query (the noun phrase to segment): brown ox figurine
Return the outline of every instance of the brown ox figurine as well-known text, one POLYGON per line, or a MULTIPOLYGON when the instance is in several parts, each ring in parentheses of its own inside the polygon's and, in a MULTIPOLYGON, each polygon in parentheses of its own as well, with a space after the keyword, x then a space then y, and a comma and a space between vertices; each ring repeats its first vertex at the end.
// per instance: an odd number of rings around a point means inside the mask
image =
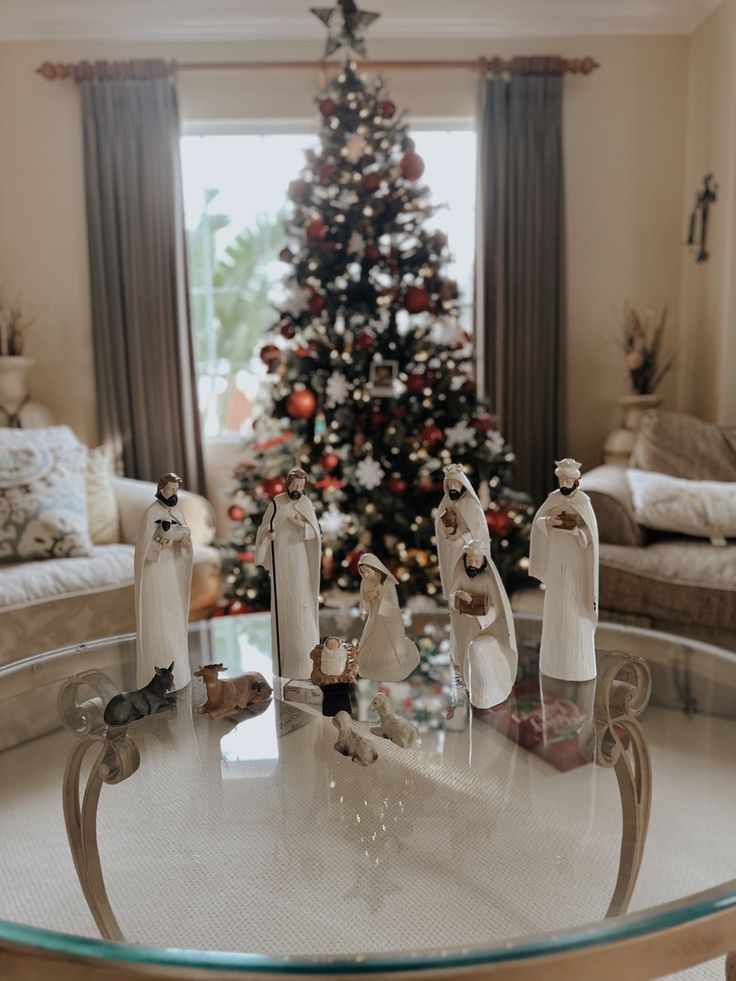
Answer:
POLYGON ((197 677, 201 677, 205 684, 208 698, 202 705, 197 706, 196 711, 200 714, 208 713, 212 721, 234 713, 245 708, 253 703, 266 701, 272 696, 272 690, 261 673, 250 672, 232 679, 222 680, 218 678, 219 672, 227 670, 222 663, 203 666, 193 674, 197 677))

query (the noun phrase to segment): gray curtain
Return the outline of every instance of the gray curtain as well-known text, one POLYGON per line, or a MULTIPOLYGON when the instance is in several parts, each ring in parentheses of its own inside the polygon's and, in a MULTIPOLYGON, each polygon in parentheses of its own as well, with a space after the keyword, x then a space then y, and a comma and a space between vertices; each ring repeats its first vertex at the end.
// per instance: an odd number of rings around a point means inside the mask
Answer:
POLYGON ((540 501, 555 486, 553 461, 566 453, 564 196, 562 138, 562 75, 513 75, 509 81, 496 77, 481 81, 479 121, 479 186, 477 282, 477 332, 482 380, 503 434, 514 448, 518 460, 514 484, 540 501))
POLYGON ((174 83, 165 76, 169 68, 161 63, 138 63, 136 73, 155 77, 82 80, 79 84, 82 104, 94 350, 100 435, 104 442, 113 446, 122 471, 129 477, 152 480, 169 471, 178 471, 188 489, 204 492, 204 473, 190 319, 180 166, 178 105, 174 83))

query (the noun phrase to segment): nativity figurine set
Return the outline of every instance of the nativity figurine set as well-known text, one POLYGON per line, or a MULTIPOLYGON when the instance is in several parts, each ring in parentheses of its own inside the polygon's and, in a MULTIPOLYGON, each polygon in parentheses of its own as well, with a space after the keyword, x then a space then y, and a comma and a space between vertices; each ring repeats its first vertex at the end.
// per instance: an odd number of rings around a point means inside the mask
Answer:
MULTIPOLYGON (((279 677, 310 680, 321 688, 340 736, 334 748, 367 765, 375 759, 351 727, 351 691, 357 676, 379 682, 398 682, 407 678, 420 663, 419 649, 406 635, 393 574, 375 555, 366 553, 359 559, 361 612, 366 621, 358 646, 333 636, 320 643, 319 620, 321 533, 315 510, 308 496, 309 479, 303 469, 292 469, 285 478, 285 491, 270 502, 256 537, 255 560, 271 573, 272 670, 279 677)), ((491 555, 490 537, 483 507, 461 464, 445 467, 444 494, 436 513, 435 530, 442 589, 449 608, 451 628, 451 657, 474 709, 488 709, 508 699, 516 680, 518 656, 510 601, 491 555)), ((171 704, 172 694, 191 683, 187 638, 193 550, 190 530, 177 500, 182 478, 167 472, 158 482, 155 499, 143 516, 135 551, 135 588, 137 691, 117 694, 104 710, 109 725, 126 725, 171 704)), ((579 488, 582 465, 569 457, 555 463, 559 489, 551 492, 533 519, 528 573, 545 585, 545 597, 539 667, 542 675, 569 681, 586 681, 596 677, 595 634, 598 617, 598 530, 590 499, 579 488)), ((271 697, 272 690, 261 674, 251 673, 232 679, 220 679, 223 664, 210 664, 194 672, 205 684, 207 699, 196 711, 215 720, 271 697)), ((416 731, 410 723, 394 716, 385 695, 378 694, 371 705, 382 721, 373 732, 406 747, 416 744, 416 731)))
MULTIPOLYGON (((278 676, 312 680, 327 695, 331 688, 351 685, 358 676, 383 683, 404 681, 419 664, 419 650, 406 633, 396 591, 397 579, 377 556, 367 553, 360 557, 360 605, 365 624, 357 649, 337 637, 319 641, 318 601, 320 580, 321 536, 316 514, 308 498, 308 476, 302 469, 291 470, 285 479, 285 492, 275 497, 265 514, 256 539, 256 561, 271 573, 272 668, 278 676)), ((443 497, 435 517, 435 536, 443 594, 448 604, 451 624, 451 656, 474 708, 486 710, 508 699, 517 675, 518 657, 511 604, 493 559, 485 511, 461 464, 451 464, 445 468, 443 497)), ((540 672, 564 680, 586 681, 595 676, 595 633, 598 604, 598 532, 590 499, 579 489, 580 464, 569 457, 555 463, 559 489, 551 493, 536 515, 531 534, 530 574, 546 586, 540 672)))

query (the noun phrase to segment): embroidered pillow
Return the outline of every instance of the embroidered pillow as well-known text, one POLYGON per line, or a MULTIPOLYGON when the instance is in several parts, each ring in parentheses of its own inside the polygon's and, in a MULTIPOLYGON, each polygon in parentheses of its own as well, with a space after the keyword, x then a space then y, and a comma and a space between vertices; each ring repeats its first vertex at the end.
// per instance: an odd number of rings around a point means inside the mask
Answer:
POLYGON ((650 528, 710 539, 715 544, 725 544, 726 538, 736 538, 736 482, 700 481, 674 477, 662 474, 631 469, 626 472, 632 495, 635 516, 638 523, 650 528))
POLYGON ((88 530, 85 483, 87 449, 66 425, 39 429, 0 429, 0 561, 16 561, 89 555, 93 552, 88 530))

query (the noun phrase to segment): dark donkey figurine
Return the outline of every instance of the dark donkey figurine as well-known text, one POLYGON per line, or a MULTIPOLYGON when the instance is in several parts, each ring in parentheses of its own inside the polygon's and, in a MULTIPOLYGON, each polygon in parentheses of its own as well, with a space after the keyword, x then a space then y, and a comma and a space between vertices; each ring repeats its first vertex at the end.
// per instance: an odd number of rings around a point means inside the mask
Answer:
POLYGON ((136 691, 117 694, 108 703, 104 711, 104 722, 110 726, 123 726, 158 712, 162 707, 174 704, 176 698, 167 694, 173 686, 174 682, 173 672, 174 662, 167 668, 155 667, 155 675, 146 686, 136 691))

